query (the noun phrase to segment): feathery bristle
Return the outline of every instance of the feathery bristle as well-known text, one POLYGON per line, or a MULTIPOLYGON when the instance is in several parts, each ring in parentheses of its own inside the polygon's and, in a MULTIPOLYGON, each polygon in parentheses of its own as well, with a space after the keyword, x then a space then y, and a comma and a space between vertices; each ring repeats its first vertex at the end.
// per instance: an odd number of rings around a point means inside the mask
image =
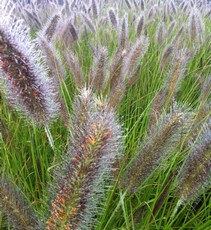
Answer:
POLYGON ((163 106, 164 106, 164 90, 160 90, 157 94, 153 100, 151 107, 149 118, 149 129, 152 133, 153 131, 156 127, 156 126, 161 114, 163 106))
POLYGON ((78 33, 71 20, 67 19, 67 20, 62 21, 58 27, 57 26, 57 31, 55 33, 56 39, 54 40, 59 41, 64 44, 65 47, 67 47, 71 45, 73 43, 77 41, 79 37, 78 33))
POLYGON ((184 32, 184 26, 182 25, 181 27, 172 39, 171 43, 174 44, 175 47, 180 48, 182 44, 181 39, 182 36, 184 32))
POLYGON ((206 103, 207 100, 211 94, 210 92, 211 86, 211 76, 208 76, 204 81, 203 85, 199 99, 202 104, 205 103, 206 103))
POLYGON ((131 4, 129 0, 125 0, 125 2, 128 8, 131 9, 131 4))
POLYGON ((138 64, 133 71, 133 73, 132 71, 128 77, 127 77, 125 85, 126 85, 126 89, 128 89, 134 85, 136 81, 139 76, 139 73, 141 69, 141 64, 138 64))
POLYGON ((40 34, 38 34, 37 39, 37 41, 45 56, 45 59, 48 65, 49 71, 49 76, 52 77, 55 82, 58 82, 58 86, 60 81, 62 82, 66 77, 64 68, 63 68, 61 60, 59 58, 59 54, 58 56, 57 52, 53 46, 45 37, 40 34))

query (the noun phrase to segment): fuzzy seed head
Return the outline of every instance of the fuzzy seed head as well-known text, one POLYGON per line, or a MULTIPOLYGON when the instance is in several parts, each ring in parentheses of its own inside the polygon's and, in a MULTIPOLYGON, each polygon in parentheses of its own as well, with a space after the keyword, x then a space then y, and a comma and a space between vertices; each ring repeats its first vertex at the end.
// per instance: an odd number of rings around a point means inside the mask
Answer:
POLYGON ((141 34, 144 28, 144 15, 142 15, 138 18, 136 28, 137 36, 139 37, 141 34))
POLYGON ((146 137, 141 151, 136 158, 131 164, 129 168, 126 171, 121 181, 121 185, 127 188, 128 191, 132 192, 138 187, 140 183, 147 179, 151 174, 160 164, 163 159, 168 156, 177 145, 180 141, 179 132, 183 126, 184 122, 184 117, 183 113, 177 113, 177 112, 160 118, 159 122, 159 126, 157 127, 156 131, 154 130, 150 137, 146 137))
POLYGON ((0 79, 7 96, 8 100, 28 118, 33 121, 40 124, 46 124, 53 118, 54 118, 57 112, 57 104, 54 99, 54 95, 52 83, 47 75, 47 71, 41 63, 41 54, 35 49, 35 44, 30 41, 30 36, 27 28, 23 25, 22 21, 12 19, 9 15, 5 15, 6 12, 0 8, 1 19, 0 26, 0 68, 1 74, 0 79))
POLYGON ((194 144, 192 149, 186 161, 180 177, 179 180, 179 184, 178 188, 180 197, 184 201, 188 201, 194 198, 202 188, 209 184, 209 182, 211 178, 211 127, 208 126, 204 128, 203 132, 195 144, 194 144))
POLYGON ((114 10, 112 9, 110 9, 108 13, 108 15, 109 21, 112 27, 113 28, 117 28, 118 23, 118 19, 116 14, 114 10))
POLYGON ((50 42, 54 35, 58 25, 60 18, 61 17, 57 14, 53 16, 49 21, 46 26, 43 30, 43 36, 47 38, 45 39, 49 42, 50 42))
POLYGON ((94 61, 93 68, 92 68, 90 77, 91 83, 93 90, 99 93, 104 87, 105 80, 106 76, 107 58, 107 49, 104 47, 102 47, 97 53, 97 55, 94 61))
POLYGON ((149 45, 149 41, 147 37, 143 36, 142 36, 138 38, 138 39, 131 48, 131 50, 128 55, 125 59, 125 62, 123 66, 122 73, 125 79, 126 78, 127 78, 130 72, 132 72, 133 68, 135 68, 137 64, 138 61, 143 57, 147 50, 149 45))
POLYGON ((172 44, 168 44, 170 45, 167 45, 163 51, 162 56, 161 54, 161 59, 160 63, 162 70, 164 70, 170 61, 171 56, 172 57, 174 50, 174 46, 172 44))
POLYGON ((60 227, 74 229, 84 229, 84 226, 89 227, 92 222, 93 217, 99 207, 99 200, 102 199, 103 188, 102 181, 109 179, 109 176, 113 170, 112 165, 116 161, 119 151, 121 134, 119 126, 115 119, 114 111, 108 107, 107 103, 96 98, 92 94, 90 90, 83 89, 80 96, 76 98, 75 105, 75 112, 73 120, 73 124, 70 153, 67 159, 68 163, 64 171, 65 175, 59 179, 59 186, 56 197, 52 204, 52 213, 47 223, 48 229, 56 229, 60 227))

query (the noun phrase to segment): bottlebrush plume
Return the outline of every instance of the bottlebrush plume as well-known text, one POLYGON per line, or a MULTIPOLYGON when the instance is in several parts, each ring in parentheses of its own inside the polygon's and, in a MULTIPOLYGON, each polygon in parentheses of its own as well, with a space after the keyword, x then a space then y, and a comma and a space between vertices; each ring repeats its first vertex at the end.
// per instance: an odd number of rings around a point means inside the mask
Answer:
POLYGON ((6 218, 11 224, 14 229, 21 230, 37 230, 41 228, 39 228, 39 224, 38 222, 35 214, 20 192, 15 187, 9 179, 5 178, 5 176, 1 174, 0 181, 0 203, 1 213, 3 213, 6 217, 6 218))
POLYGON ((138 38, 140 36, 144 28, 144 15, 142 15, 138 18, 136 27, 136 31, 138 38))
POLYGON ((118 44, 118 48, 122 50, 124 50, 126 47, 128 40, 128 17, 126 14, 122 20, 120 29, 118 35, 119 33, 118 44))
POLYGON ((89 15, 82 14, 82 18, 84 22, 84 23, 89 30, 93 33, 97 32, 96 31, 95 26, 92 21, 88 16, 89 15))
POLYGON ((94 91, 98 92, 99 93, 103 90, 105 82, 106 76, 107 58, 107 50, 104 46, 97 51, 97 55, 94 59, 94 61, 92 69, 90 73, 90 78, 89 76, 90 83, 94 91))
POLYGON ((175 1, 171 1, 170 3, 171 5, 171 9, 173 14, 176 14, 177 12, 177 8, 174 2, 175 1))
POLYGON ((64 122, 64 123, 68 128, 69 126, 69 117, 68 112, 63 99, 60 92, 60 87, 66 77, 64 69, 57 53, 51 42, 48 41, 42 34, 43 33, 39 33, 37 36, 37 42, 42 50, 45 56, 44 57, 45 61, 48 65, 48 76, 51 80, 52 84, 51 86, 54 93, 55 101, 56 101, 58 106, 57 109, 60 116, 64 122))
POLYGON ((164 23, 160 23, 162 24, 158 24, 155 36, 155 43, 160 46, 163 44, 165 35, 165 30, 164 23))
POLYGON ((58 25, 60 18, 61 17, 57 14, 54 15, 54 16, 50 18, 49 22, 48 22, 43 30, 43 35, 46 39, 49 43, 50 42, 54 35, 58 25))
POLYGON ((187 51, 184 47, 184 49, 178 50, 173 59, 172 62, 173 63, 170 71, 165 84, 164 95, 165 93, 165 108, 168 109, 173 100, 173 98, 176 93, 178 89, 178 84, 179 84, 181 79, 183 76, 185 68, 188 62, 188 58, 187 51))
POLYGON ((211 94, 210 90, 211 88, 211 75, 209 76, 205 79, 202 87, 201 92, 199 99, 202 104, 205 103, 206 103, 206 102, 211 94))
POLYGON ((118 22, 118 18, 114 10, 112 9, 111 8, 108 12, 108 16, 109 20, 110 23, 113 28, 117 28, 118 22))
POLYGON ((55 32, 56 41, 60 42, 65 46, 63 47, 67 47, 69 46, 78 40, 79 36, 78 32, 73 24, 72 20, 70 19, 63 19, 65 20, 61 20, 58 26, 56 31, 55 32))
POLYGON ((8 11, 1 4, 0 9, 1 20, 0 23, 0 69, 1 73, 0 78, 7 97, 14 106, 24 113, 26 117, 40 124, 46 124, 53 118, 54 118, 57 112, 57 104, 54 99, 54 94, 51 81, 47 75, 47 70, 41 62, 42 57, 36 47, 35 43, 30 41, 30 37, 28 29, 23 24, 20 20, 13 19, 8 11))
POLYGON ((124 50, 122 51, 120 47, 118 47, 114 57, 112 61, 111 60, 110 68, 109 85, 109 87, 111 91, 117 86, 119 79, 123 78, 122 77, 122 73, 123 63, 125 57, 126 51, 124 50))
POLYGON ((140 4, 141 6, 141 10, 144 11, 145 9, 145 1, 143 0, 141 0, 140 4))
POLYGON ((49 74, 50 77, 53 78, 54 82, 58 82, 58 86, 60 81, 62 82, 66 77, 64 67, 63 69, 62 63, 57 52, 53 46, 52 43, 47 40, 42 33, 39 33, 37 36, 37 43, 39 44, 40 48, 45 56, 46 63, 48 64, 49 74))
POLYGON ((174 44, 175 47, 180 48, 181 48, 181 47, 183 44, 182 40, 182 36, 184 32, 184 26, 182 25, 181 27, 172 39, 171 43, 174 44))
POLYGON ((92 5, 91 3, 92 8, 92 11, 94 19, 97 19, 99 14, 99 8, 97 2, 94 0, 92 0, 92 5))
POLYGON ((167 34, 169 37, 174 29, 175 29, 176 21, 173 20, 170 24, 167 30, 167 34))
POLYGON ((153 131, 154 128, 155 130, 158 121, 162 112, 162 109, 164 105, 164 90, 160 90, 155 97, 152 102, 149 118, 149 129, 152 133, 153 131))
POLYGON ((198 42, 203 41, 204 37, 205 28, 200 12, 195 9, 193 9, 191 14, 189 18, 189 37, 191 42, 198 42))
POLYGON ((67 166, 63 171, 64 175, 59 180, 59 187, 55 199, 52 204, 52 211, 47 223, 47 229, 91 229, 91 225, 94 220, 94 216, 99 210, 100 206, 99 202, 103 195, 104 190, 103 183, 110 178, 110 174, 115 170, 112 166, 117 159, 120 152, 121 140, 121 134, 120 127, 116 121, 114 111, 104 102, 94 98, 90 90, 83 89, 80 96, 75 100, 75 109, 73 121, 72 136, 69 154, 66 158, 67 166))
MULTIPOLYGON (((185 120, 184 114, 179 112, 174 112, 167 115, 163 115, 159 120, 158 125, 155 132, 154 130, 150 135, 145 137, 142 144, 141 151, 137 156, 132 162, 129 167, 123 175, 120 182, 120 185, 126 188, 130 192, 135 191, 140 184, 150 176, 152 172, 156 170, 156 168, 160 165, 162 160, 166 158, 176 147, 180 143, 181 139, 181 131, 183 128, 185 120)), ((185 133, 185 131, 182 132, 185 133)))
POLYGON ((170 44, 166 46, 162 53, 160 63, 162 70, 164 70, 169 63, 170 62, 170 58, 172 57, 174 51, 174 47, 170 42, 170 44))
POLYGON ((124 61, 123 67, 122 70, 122 76, 124 76, 124 80, 125 79, 129 78, 130 73, 132 73, 134 69, 137 65, 138 61, 143 57, 147 50, 149 45, 149 41, 147 37, 143 36, 142 36, 137 39, 137 40, 133 45, 129 53, 126 57, 124 61))
POLYGON ((119 105, 125 93, 125 89, 126 90, 124 82, 123 83, 122 79, 118 79, 117 84, 112 89, 109 96, 109 104, 111 107, 116 109, 119 105))
POLYGON ((76 55, 70 50, 68 50, 65 54, 65 58, 67 66, 68 66, 71 73, 75 82, 75 83, 79 89, 82 89, 85 85, 81 68, 79 61, 76 55))
POLYGON ((125 0, 125 2, 128 8, 131 9, 131 4, 129 0, 125 0))
POLYGON ((211 177, 211 126, 205 126, 203 132, 198 139, 193 145, 193 147, 183 167, 183 169, 179 178, 178 179, 178 190, 180 198, 183 201, 188 201, 198 195, 198 192, 208 185, 210 181, 211 177))

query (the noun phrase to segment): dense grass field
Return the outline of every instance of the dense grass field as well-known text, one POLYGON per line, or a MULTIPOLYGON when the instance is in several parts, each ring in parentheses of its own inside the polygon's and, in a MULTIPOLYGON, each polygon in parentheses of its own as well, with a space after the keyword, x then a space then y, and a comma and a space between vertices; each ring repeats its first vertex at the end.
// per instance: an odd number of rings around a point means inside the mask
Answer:
POLYGON ((56 0, 44 2, 34 1, 30 4, 25 1, 16 2, 1 0, 0 7, 0 177, 0 229, 45 229, 130 230, 161 230, 180 229, 211 230, 211 224, 211 76, 211 8, 206 1, 113 0, 67 0, 59 4, 56 0))

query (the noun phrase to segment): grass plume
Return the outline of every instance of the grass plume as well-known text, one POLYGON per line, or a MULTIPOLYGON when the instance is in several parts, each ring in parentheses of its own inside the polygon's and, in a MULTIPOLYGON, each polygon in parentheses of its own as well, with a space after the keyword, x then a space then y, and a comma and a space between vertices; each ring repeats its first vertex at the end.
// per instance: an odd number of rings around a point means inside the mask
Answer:
POLYGON ((112 172, 112 165, 117 159, 120 148, 120 142, 121 134, 119 125, 116 123, 113 111, 107 105, 100 101, 96 101, 91 94, 91 91, 83 89, 80 97, 76 98, 73 133, 71 140, 71 147, 69 151, 67 167, 65 170, 65 175, 59 179, 60 188, 59 186, 56 197, 52 204, 52 212, 47 223, 47 229, 57 229, 62 226, 65 229, 76 229, 82 228, 84 220, 87 228, 92 221, 92 220, 99 202, 98 198, 103 191, 103 187, 100 181, 102 177, 109 179, 108 175, 112 172), (96 200, 92 200, 93 194, 96 200), (95 201, 97 206, 94 208, 95 201), (90 204, 90 198, 92 202, 90 204))

